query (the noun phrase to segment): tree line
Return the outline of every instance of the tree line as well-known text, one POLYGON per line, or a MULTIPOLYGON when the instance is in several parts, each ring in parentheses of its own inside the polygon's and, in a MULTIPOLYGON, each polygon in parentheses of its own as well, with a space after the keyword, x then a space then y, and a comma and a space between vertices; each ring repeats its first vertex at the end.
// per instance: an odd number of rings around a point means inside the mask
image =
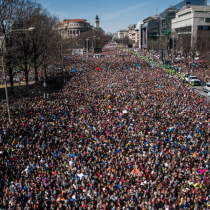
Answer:
POLYGON ((91 30, 80 34, 79 36, 67 38, 64 41, 64 45, 67 50, 74 48, 87 48, 87 44, 88 46, 88 48, 102 47, 106 45, 109 41, 111 41, 110 37, 105 35, 103 31, 91 30), (87 43, 86 39, 90 40, 87 43))

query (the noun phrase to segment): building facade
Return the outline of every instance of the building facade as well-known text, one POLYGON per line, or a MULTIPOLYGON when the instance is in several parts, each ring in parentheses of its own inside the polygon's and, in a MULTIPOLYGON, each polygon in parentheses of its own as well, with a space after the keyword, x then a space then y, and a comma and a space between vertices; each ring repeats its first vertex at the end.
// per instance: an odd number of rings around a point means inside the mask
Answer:
POLYGON ((91 27, 89 22, 88 24, 86 19, 65 19, 56 23, 55 27, 54 25, 54 30, 59 31, 61 34, 63 38, 67 38, 79 36, 79 34, 80 34, 87 31, 92 30, 92 27, 91 27))
POLYGON ((100 27, 100 20, 98 16, 99 15, 96 15, 95 22, 95 27, 98 28, 100 27))
POLYGON ((135 30, 139 32, 138 36, 136 31, 135 36, 136 44, 137 42, 139 43, 135 45, 141 48, 148 49, 157 48, 157 44, 161 49, 165 44, 166 40, 168 44, 172 40, 166 39, 166 35, 171 33, 172 29, 172 20, 177 17, 176 16, 177 13, 183 6, 188 5, 197 5, 204 8, 208 1, 204 0, 183 0, 176 5, 172 5, 158 15, 154 16, 149 16, 144 19, 141 21, 139 21, 137 25, 135 30))
POLYGON ((139 37, 140 42, 141 40, 141 48, 148 49, 152 49, 150 50, 156 49, 158 44, 160 32, 160 17, 158 16, 148 16, 141 22, 143 22, 141 25, 141 31, 139 37), (141 34, 141 38, 140 36, 141 34))
POLYGON ((180 2, 175 5, 172 6, 173 10, 174 9, 180 10, 183 6, 187 4, 194 5, 207 5, 207 0, 184 0, 180 2))
POLYGON ((135 47, 138 48, 139 46, 139 29, 137 27, 135 30, 135 47))
POLYGON ((186 6, 182 7, 180 11, 176 14, 176 18, 172 20, 172 29, 176 35, 189 34, 191 38, 192 41, 194 36, 199 36, 203 31, 209 38, 210 34, 210 6, 190 5, 184 5, 186 6))
POLYGON ((105 35, 105 31, 100 27, 100 20, 98 16, 99 15, 96 15, 95 22, 95 26, 91 26, 92 28, 92 30, 104 33, 105 35))
POLYGON ((160 36, 162 36, 167 33, 170 33, 171 31, 172 19, 176 17, 176 13, 180 10, 178 9, 177 9, 172 6, 169 7, 171 8, 168 8, 161 13, 160 13, 159 17, 160 15, 160 36))
POLYGON ((142 26, 144 22, 142 21, 144 20, 142 20, 138 22, 136 27, 135 30, 136 35, 135 36, 135 46, 139 48, 142 48, 142 35, 141 37, 142 33, 142 26))
POLYGON ((128 28, 128 36, 131 41, 132 39, 133 46, 135 46, 135 32, 136 24, 130 24, 132 25, 128 25, 127 30, 128 28))
POLYGON ((118 39, 122 39, 129 36, 128 33, 129 35, 129 30, 127 29, 124 29, 117 31, 117 37, 118 39))

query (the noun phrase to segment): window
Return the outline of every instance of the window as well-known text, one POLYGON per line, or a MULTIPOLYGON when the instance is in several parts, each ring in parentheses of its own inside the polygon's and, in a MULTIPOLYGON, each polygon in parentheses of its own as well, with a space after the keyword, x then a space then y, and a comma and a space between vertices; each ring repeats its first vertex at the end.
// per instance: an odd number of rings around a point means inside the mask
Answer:
POLYGON ((124 33, 122 32, 119 33, 120 38, 124 38, 124 33))
POLYGON ((198 30, 201 31, 203 30, 203 26, 198 26, 198 30))
POLYGON ((196 77, 192 77, 194 76, 190 77, 190 79, 199 79, 196 77))
POLYGON ((183 14, 180 14, 178 17, 184 16, 191 13, 191 11, 187 12, 183 14))
POLYGON ((204 18, 199 18, 199 21, 204 21, 204 18))
POLYGON ((203 26, 203 30, 208 31, 210 30, 210 26, 203 26))
POLYGON ((203 11, 205 10, 201 11, 195 11, 195 13, 209 13, 209 11, 203 11))
POLYGON ((198 26, 198 31, 210 31, 210 26, 198 26))
POLYGON ((210 18, 206 18, 205 21, 206 23, 210 23, 210 18))

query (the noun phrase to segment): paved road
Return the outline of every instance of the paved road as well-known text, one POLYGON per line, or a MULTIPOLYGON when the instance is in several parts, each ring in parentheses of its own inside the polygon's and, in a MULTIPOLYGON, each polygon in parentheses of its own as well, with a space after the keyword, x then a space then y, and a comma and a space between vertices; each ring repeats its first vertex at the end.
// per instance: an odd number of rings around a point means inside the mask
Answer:
MULTIPOLYGON (((203 91, 203 87, 201 86, 190 86, 191 88, 201 95, 207 98, 208 99, 210 99, 210 96, 206 95, 209 93, 203 91)), ((177 79, 178 79, 178 78, 175 74, 173 77, 177 79)))
POLYGON ((210 96, 206 95, 209 93, 203 91, 203 87, 201 86, 195 86, 191 88, 195 90, 195 91, 209 99, 210 99, 210 96))

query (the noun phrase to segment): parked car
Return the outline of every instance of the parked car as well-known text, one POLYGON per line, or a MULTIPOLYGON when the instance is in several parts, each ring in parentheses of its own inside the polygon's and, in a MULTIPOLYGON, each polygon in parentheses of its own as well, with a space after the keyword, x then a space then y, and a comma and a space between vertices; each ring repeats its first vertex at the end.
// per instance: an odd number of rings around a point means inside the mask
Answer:
POLYGON ((186 82, 192 85, 197 86, 201 85, 201 81, 195 76, 190 76, 185 78, 186 82))
POLYGON ((203 91, 206 92, 210 92, 210 82, 206 83, 205 84, 203 87, 203 91))

